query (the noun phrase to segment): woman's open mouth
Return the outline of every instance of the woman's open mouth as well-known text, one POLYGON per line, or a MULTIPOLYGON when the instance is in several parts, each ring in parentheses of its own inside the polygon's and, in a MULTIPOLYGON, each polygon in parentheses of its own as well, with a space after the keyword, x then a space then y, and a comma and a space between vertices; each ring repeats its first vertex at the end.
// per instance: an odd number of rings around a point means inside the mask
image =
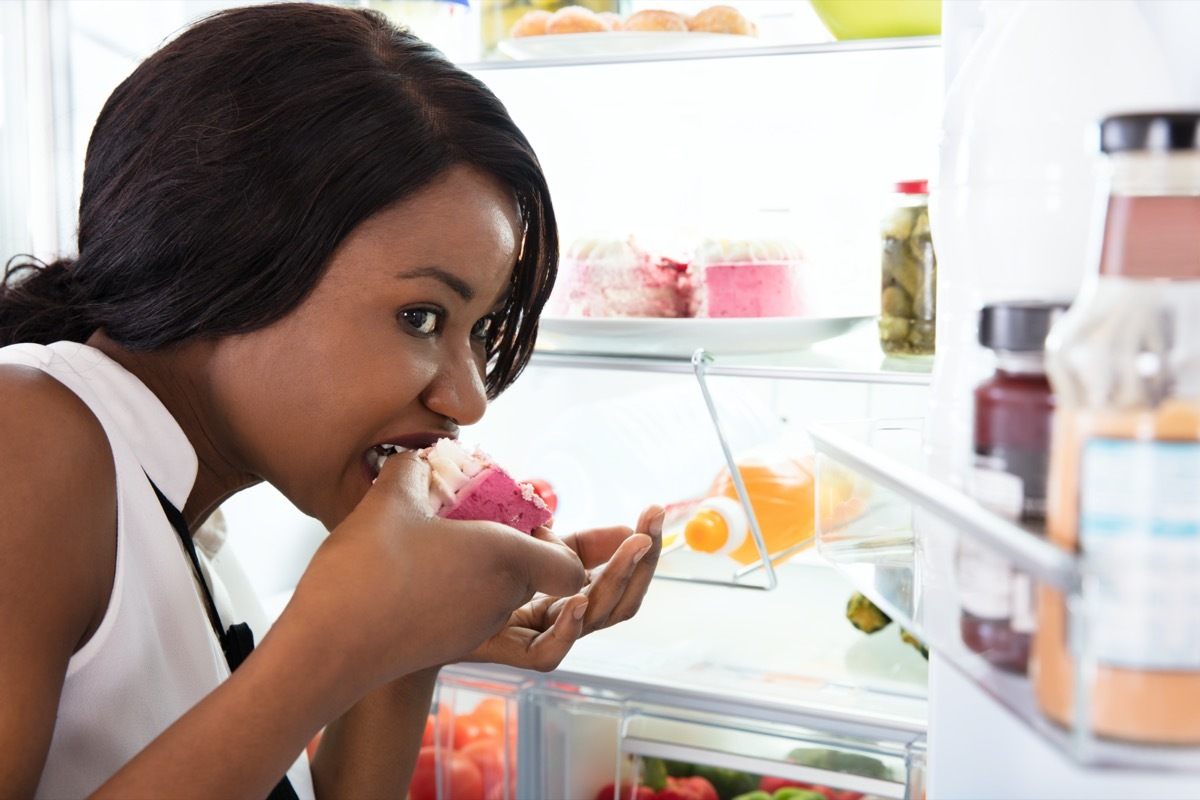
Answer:
POLYGON ((374 446, 364 455, 364 459, 369 476, 372 483, 376 479, 383 465, 387 458, 400 452, 404 452, 408 449, 394 444, 379 444, 374 446))

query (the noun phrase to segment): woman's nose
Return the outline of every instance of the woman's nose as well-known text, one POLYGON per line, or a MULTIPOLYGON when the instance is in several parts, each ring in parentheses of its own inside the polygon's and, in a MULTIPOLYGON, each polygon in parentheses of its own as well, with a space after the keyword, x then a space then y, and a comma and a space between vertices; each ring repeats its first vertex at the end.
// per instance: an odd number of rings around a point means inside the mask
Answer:
POLYGON ((457 353, 443 364, 423 394, 424 405, 432 411, 453 421, 461 426, 471 425, 479 421, 484 414, 487 406, 487 397, 484 382, 483 366, 478 358, 473 354, 466 356, 457 353))

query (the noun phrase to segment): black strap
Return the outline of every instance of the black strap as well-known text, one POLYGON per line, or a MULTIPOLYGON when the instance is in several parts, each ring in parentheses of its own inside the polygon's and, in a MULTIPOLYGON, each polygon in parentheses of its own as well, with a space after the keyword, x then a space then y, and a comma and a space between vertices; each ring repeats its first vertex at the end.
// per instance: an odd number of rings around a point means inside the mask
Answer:
MULTIPOLYGON (((191 562, 205 599, 208 616, 220 643, 231 672, 237 669, 254 648, 254 636, 246 622, 231 625, 227 632, 223 627, 210 589, 201 570, 194 542, 181 512, 170 502, 147 474, 147 479, 153 489, 168 520, 179 536, 191 562)), ((285 774, 280 782, 273 788, 267 800, 300 800, 288 778, 285 774)))

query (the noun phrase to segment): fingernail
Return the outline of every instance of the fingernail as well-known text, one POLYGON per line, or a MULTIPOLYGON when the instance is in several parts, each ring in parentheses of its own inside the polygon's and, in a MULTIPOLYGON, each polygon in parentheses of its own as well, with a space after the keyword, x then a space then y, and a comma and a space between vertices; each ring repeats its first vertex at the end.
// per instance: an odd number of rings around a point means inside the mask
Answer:
POLYGON ((584 616, 587 609, 588 603, 584 602, 577 606, 573 613, 574 618, 577 620, 581 620, 584 616))
POLYGON ((633 563, 636 565, 643 558, 650 548, 650 545, 646 545, 645 547, 636 552, 633 558, 633 563))

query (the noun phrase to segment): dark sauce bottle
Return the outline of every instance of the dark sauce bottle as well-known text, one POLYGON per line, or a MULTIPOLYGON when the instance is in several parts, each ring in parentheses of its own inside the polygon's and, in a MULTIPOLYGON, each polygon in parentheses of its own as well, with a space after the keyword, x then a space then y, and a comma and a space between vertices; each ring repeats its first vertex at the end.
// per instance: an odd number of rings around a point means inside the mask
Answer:
MULTIPOLYGON (((1039 535, 1044 535, 1047 479, 1053 397, 1044 366, 1044 341, 1054 320, 1066 310, 1066 304, 1029 301, 997 303, 981 309, 978 341, 995 355, 995 371, 974 390, 974 463, 969 490, 979 504, 1039 535)), ((1001 669, 1024 674, 1027 669, 1031 638, 1035 623, 1034 588, 1031 579, 984 545, 962 535, 958 544, 957 563, 962 638, 967 647, 1001 669)))

